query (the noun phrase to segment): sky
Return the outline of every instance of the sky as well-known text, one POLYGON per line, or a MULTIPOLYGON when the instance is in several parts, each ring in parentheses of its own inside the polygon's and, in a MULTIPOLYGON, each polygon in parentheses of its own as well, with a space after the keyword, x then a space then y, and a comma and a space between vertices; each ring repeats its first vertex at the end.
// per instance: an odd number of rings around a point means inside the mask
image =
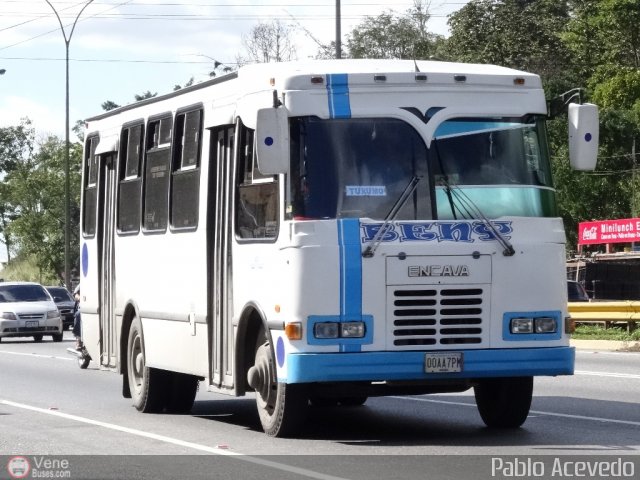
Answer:
MULTIPOLYGON (((293 37, 298 59, 312 58, 318 51, 316 41, 326 44, 335 39, 336 0, 95 0, 84 9, 72 33, 72 24, 89 0, 49 0, 58 13, 65 28, 65 37, 51 6, 44 0, 0 0, 0 70, 7 70, 0 77, 0 127, 18 124, 23 117, 29 117, 39 135, 54 134, 64 138, 65 106, 65 39, 69 39, 70 125, 102 112, 101 104, 109 99, 122 106, 134 102, 134 95, 149 91, 160 94, 171 92, 175 84, 184 85, 192 76, 196 82, 208 79, 214 60, 233 67, 238 55, 245 53, 241 38, 257 24, 277 20, 295 27, 293 37)), ((375 16, 390 10, 398 14, 405 13, 413 4, 412 0, 341 0, 342 38, 368 16, 375 16)), ((431 0, 428 28, 433 33, 448 35, 447 16, 462 7, 468 0, 431 0)))

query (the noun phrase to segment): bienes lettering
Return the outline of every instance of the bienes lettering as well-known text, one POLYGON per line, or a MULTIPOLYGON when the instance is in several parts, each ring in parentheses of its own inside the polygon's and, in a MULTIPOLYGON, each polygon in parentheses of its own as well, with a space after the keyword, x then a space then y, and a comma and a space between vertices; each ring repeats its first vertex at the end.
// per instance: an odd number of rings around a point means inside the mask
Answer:
MULTIPOLYGON (((405 242, 427 241, 448 242, 463 242, 472 243, 476 241, 492 241, 496 239, 494 232, 485 224, 481 222, 433 222, 408 223, 400 222, 387 224, 381 237, 381 242, 392 242, 396 241, 405 242)), ((384 224, 361 224, 363 234, 362 242, 371 242, 383 225, 384 224)), ((514 232, 510 221, 491 221, 494 227, 505 239, 510 239, 510 234, 514 232)))

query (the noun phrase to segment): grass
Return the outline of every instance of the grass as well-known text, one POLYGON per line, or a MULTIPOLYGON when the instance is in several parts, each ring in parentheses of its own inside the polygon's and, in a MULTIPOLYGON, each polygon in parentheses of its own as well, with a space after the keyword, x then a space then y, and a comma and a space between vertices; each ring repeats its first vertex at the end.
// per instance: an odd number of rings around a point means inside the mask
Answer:
POLYGON ((627 332, 626 328, 616 327, 611 327, 606 329, 601 326, 595 325, 578 325, 575 331, 572 335, 572 338, 580 340, 605 340, 628 341, 640 341, 640 328, 636 328, 632 333, 627 332))

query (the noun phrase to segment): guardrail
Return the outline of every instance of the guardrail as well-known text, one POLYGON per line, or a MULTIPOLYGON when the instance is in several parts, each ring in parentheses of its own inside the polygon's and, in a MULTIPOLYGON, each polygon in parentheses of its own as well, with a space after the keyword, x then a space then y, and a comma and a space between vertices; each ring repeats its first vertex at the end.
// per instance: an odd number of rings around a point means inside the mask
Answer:
POLYGON ((636 329, 640 320, 640 301, 598 301, 594 302, 568 302, 568 309, 572 319, 577 323, 598 323, 603 324, 605 328, 618 323, 626 324, 628 333, 636 329))

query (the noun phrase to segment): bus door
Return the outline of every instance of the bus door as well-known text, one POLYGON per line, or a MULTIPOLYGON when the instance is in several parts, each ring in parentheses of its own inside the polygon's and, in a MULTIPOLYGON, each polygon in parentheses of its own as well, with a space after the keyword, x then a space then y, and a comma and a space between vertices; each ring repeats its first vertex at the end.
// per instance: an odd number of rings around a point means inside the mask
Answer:
POLYGON ((231 240, 232 231, 231 210, 233 190, 235 126, 228 126, 223 128, 211 130, 211 145, 209 173, 208 227, 208 263, 209 277, 208 310, 211 360, 210 365, 210 378, 213 386, 228 388, 233 388, 233 362, 232 281, 231 240))
POLYGON ((116 367, 116 330, 114 310, 114 282, 115 278, 114 263, 114 231, 116 223, 115 214, 115 206, 117 182, 116 171, 117 155, 114 151, 101 155, 100 160, 101 172, 99 214, 98 223, 99 227, 98 238, 98 257, 100 264, 99 295, 100 333, 100 364, 107 367, 116 367))

